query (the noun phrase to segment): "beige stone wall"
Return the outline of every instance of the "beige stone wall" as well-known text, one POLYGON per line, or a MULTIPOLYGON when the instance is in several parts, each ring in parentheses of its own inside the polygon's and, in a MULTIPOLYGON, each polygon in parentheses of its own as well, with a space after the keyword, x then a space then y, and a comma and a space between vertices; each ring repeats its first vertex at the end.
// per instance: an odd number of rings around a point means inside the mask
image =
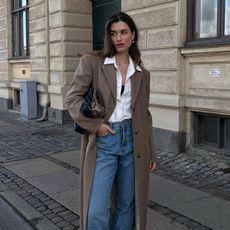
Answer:
POLYGON ((185 96, 184 101, 186 108, 188 108, 186 124, 186 130, 188 134, 187 140, 189 144, 193 142, 193 136, 194 136, 192 124, 193 118, 193 112, 200 112, 212 114, 226 115, 229 116, 230 112, 230 46, 226 46, 222 47, 214 46, 216 47, 196 48, 182 48, 181 53, 184 57, 186 62, 185 67, 186 71, 185 78, 185 96))
POLYGON ((0 97, 5 98, 11 97, 10 96, 10 91, 8 87, 9 86, 8 81, 8 44, 7 35, 8 37, 7 25, 8 21, 7 20, 7 0, 1 0, 0 3, 0 97))
POLYGON ((122 10, 130 14, 135 21, 140 31, 140 40, 139 45, 141 49, 143 64, 151 72, 151 94, 150 99, 151 107, 151 111, 154 118, 154 127, 175 131, 182 131, 185 127, 181 121, 184 114, 182 107, 184 101, 180 98, 183 79, 183 69, 180 67, 183 62, 178 49, 185 40, 185 25, 186 1, 172 0, 145 0, 141 1, 135 0, 122 1, 122 10))
POLYGON ((14 89, 20 88, 19 81, 23 79, 29 79, 38 82, 39 104, 44 106, 49 100, 51 103, 50 107, 61 111, 66 109, 65 98, 71 80, 72 80, 74 72, 79 60, 80 55, 92 50, 92 2, 88 0, 29 0, 29 34, 30 56, 28 59, 12 59, 11 49, 12 45, 11 38, 11 1, 1 0, 0 3, 0 97, 9 99, 14 97, 14 89))
POLYGON ((49 0, 50 26, 49 28, 50 32, 50 81, 49 90, 51 102, 51 107, 60 110, 66 109, 65 98, 69 85, 73 77, 74 72, 79 60, 80 55, 92 50, 92 17, 91 0, 49 0))
POLYGON ((49 72, 48 67, 49 69, 49 61, 48 48, 49 48, 47 36, 48 31, 47 28, 47 0, 33 0, 28 2, 30 3, 29 7, 29 33, 30 55, 30 65, 31 71, 30 76, 31 80, 38 82, 37 88, 39 95, 39 99, 38 103, 41 105, 44 105, 48 99, 49 72))
POLYGON ((61 110, 65 109, 65 97, 69 84, 73 77, 74 72, 79 60, 79 55, 84 53, 92 49, 92 18, 91 1, 81 0, 33 0, 30 5, 30 56, 31 78, 39 82, 38 86, 39 96, 39 102, 42 106, 49 100, 51 108, 61 110))

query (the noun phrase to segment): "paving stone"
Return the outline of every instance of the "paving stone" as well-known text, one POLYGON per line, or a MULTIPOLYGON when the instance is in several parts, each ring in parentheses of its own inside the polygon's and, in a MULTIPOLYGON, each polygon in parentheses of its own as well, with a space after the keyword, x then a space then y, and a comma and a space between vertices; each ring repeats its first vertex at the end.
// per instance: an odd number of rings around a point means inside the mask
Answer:
POLYGON ((28 194, 28 195, 23 198, 23 199, 27 201, 33 199, 33 197, 32 196, 28 194))
POLYGON ((63 216, 62 217, 70 215, 72 212, 68 210, 62 212, 61 213, 60 211, 59 216, 63 216))
POLYGON ((73 214, 66 216, 63 217, 63 218, 68 221, 72 221, 77 219, 77 216, 73 214))
POLYGON ((59 213, 67 209, 63 207, 56 207, 58 208, 54 208, 53 211, 53 212, 58 214, 59 213))
POLYGON ((52 213, 49 214, 45 216, 49 219, 52 219, 56 217, 56 214, 52 213))
POLYGON ((171 219, 174 219, 178 217, 178 214, 173 212, 166 215, 166 216, 171 219))
POLYGON ((74 225, 75 227, 79 227, 80 223, 79 225, 79 220, 75 220, 71 222, 73 226, 74 225))
POLYGON ((48 205, 49 209, 51 209, 60 208, 61 206, 59 203, 55 202, 52 203, 48 205))
POLYGON ((175 220, 176 221, 182 224, 186 222, 188 222, 188 218, 187 218, 183 216, 179 216, 181 217, 176 217, 175 220))
POLYGON ((69 226, 69 223, 65 221, 61 221, 63 222, 57 223, 57 225, 60 229, 61 228, 69 226))
POLYGON ((50 199, 47 195, 43 194, 40 194, 36 196, 39 200, 44 202, 50 200, 50 199))
POLYGON ((62 218, 55 215, 55 217, 51 219, 52 222, 56 224, 62 222, 64 220, 62 218))
POLYGON ((30 193, 32 194, 30 195, 36 196, 42 193, 38 190, 35 191, 30 193))
POLYGON ((76 230, 77 228, 75 226, 71 225, 68 226, 63 228, 63 230, 76 230))
MULTIPOLYGON (((45 205, 44 207, 42 203, 42 206, 38 207, 37 210, 41 212, 42 211, 48 210, 47 209, 47 207, 45 205)), ((43 214, 44 214, 44 213, 43 212, 43 214)))
POLYGON ((55 203, 55 201, 54 201, 49 198, 49 200, 45 201, 44 200, 44 204, 48 205, 47 206, 55 203))
POLYGON ((184 224, 184 225, 190 229, 194 229, 199 226, 200 226, 200 224, 196 222, 192 221, 189 221, 184 224))
MULTIPOLYGON (((50 209, 49 209, 42 211, 41 209, 41 213, 44 215, 47 215, 53 213, 50 209)), ((47 208, 47 207, 46 206, 46 208, 47 208)))

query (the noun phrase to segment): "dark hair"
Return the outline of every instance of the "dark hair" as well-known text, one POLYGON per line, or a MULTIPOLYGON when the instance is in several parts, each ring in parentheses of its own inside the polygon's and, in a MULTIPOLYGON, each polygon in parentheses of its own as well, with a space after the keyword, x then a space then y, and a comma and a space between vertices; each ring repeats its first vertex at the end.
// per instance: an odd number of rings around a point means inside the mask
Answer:
POLYGON ((116 54, 116 50, 112 43, 112 41, 110 33, 111 25, 114 23, 121 21, 126 23, 129 27, 132 33, 135 33, 134 41, 129 49, 129 54, 133 60, 135 64, 141 64, 140 53, 137 42, 138 42, 138 36, 139 36, 137 28, 132 18, 127 14, 123 12, 122 12, 115 14, 109 18, 105 26, 105 30, 104 45, 102 53, 103 58, 104 57, 111 57, 115 55, 116 54))

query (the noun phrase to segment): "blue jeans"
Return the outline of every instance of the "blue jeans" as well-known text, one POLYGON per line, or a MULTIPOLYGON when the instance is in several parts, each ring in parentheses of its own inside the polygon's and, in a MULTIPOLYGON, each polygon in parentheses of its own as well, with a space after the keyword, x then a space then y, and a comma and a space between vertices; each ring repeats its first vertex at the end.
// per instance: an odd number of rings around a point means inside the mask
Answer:
POLYGON ((131 119, 120 122, 109 123, 109 125, 116 133, 97 138, 97 150, 95 170, 91 191, 88 214, 87 230, 106 230, 110 229, 115 230, 129 230, 133 229, 135 212, 135 172, 133 148, 132 127, 131 119), (110 202, 112 188, 114 181, 116 186, 116 196, 114 217, 112 216, 111 228, 109 228, 110 210, 111 200, 110 202))

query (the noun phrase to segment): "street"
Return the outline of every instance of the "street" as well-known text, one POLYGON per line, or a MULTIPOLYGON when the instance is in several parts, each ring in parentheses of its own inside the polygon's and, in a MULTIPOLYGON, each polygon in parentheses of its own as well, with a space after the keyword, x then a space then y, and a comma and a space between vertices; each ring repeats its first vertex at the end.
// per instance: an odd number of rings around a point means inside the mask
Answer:
MULTIPOLYGON (((7 220, 7 222, 1 220, 1 224, 9 225, 8 229, 13 229, 10 219, 18 220, 18 225, 25 224, 24 230, 31 229, 24 219, 36 229, 46 230, 54 229, 73 230, 79 228, 79 190, 80 136, 73 131, 72 124, 62 125, 46 122, 39 123, 34 120, 27 121, 18 114, 0 112, 0 196, 12 206, 13 210, 1 199, 0 213, 4 211, 9 218, 1 215, 0 219, 7 220)), ((203 230, 213 229, 218 230, 228 230, 230 225, 230 173, 226 170, 228 167, 229 157, 214 155, 204 151, 201 156, 198 151, 180 154, 167 153, 157 149, 158 160, 156 172, 152 173, 150 177, 148 220, 147 230, 184 230, 188 229, 203 230)), ((5 226, 0 229, 7 229, 5 226)))

